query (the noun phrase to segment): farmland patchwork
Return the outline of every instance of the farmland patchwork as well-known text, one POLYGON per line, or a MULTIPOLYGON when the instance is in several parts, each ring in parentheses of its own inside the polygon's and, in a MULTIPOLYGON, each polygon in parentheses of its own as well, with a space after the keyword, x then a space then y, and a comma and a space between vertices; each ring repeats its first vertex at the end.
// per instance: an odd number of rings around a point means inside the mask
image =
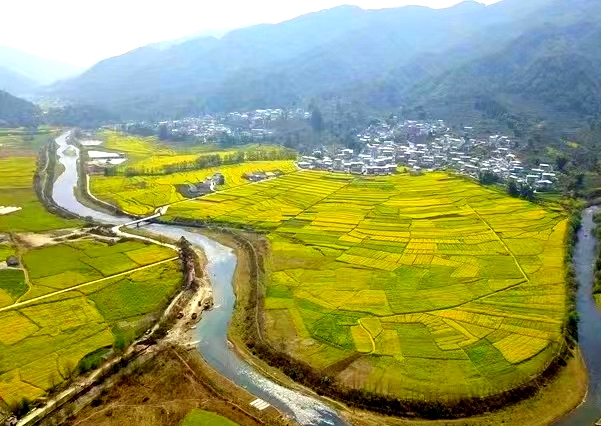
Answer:
POLYGON ((171 249, 134 242, 125 242, 111 245, 91 240, 79 241, 33 249, 24 254, 23 261, 30 280, 27 284, 23 270, 13 269, 0 270, 0 396, 6 403, 14 403, 24 398, 32 400, 44 394, 46 390, 60 383, 72 374, 83 357, 104 347, 111 347, 117 336, 127 333, 132 336, 147 327, 151 318, 147 315, 159 311, 168 301, 181 281, 178 263, 174 261, 158 263, 178 256, 171 249))
POLYGON ((273 345, 319 369, 323 369, 348 385, 409 398, 482 396, 510 389, 542 371, 559 351, 566 299, 564 280, 564 243, 567 221, 563 213, 513 198, 456 177, 437 172, 418 177, 403 175, 373 179, 315 172, 296 172, 271 181, 229 189, 206 197, 176 204, 167 213, 172 217, 207 219, 251 225, 269 231, 272 255, 264 302, 267 335, 273 345))

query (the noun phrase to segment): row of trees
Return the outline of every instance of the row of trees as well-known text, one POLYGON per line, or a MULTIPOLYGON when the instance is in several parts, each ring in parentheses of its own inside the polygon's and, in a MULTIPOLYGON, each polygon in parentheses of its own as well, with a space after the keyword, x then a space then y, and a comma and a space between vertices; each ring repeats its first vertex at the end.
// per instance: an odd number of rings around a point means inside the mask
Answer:
MULTIPOLYGON (((506 188, 506 192, 511 196, 517 198, 521 198, 530 201, 534 201, 535 195, 534 188, 530 185, 526 183, 519 183, 514 180, 507 180, 506 188)), ((501 179, 498 175, 491 171, 484 171, 478 174, 479 182, 483 185, 490 185, 494 184, 499 183, 501 179)))
POLYGON ((265 161, 294 160, 297 156, 296 152, 291 149, 255 149, 244 151, 239 151, 232 153, 226 153, 204 154, 191 161, 168 164, 157 168, 143 167, 106 168, 104 172, 106 176, 124 175, 129 177, 136 176, 167 175, 171 174, 204 169, 226 165, 240 164, 249 161, 265 161))
MULTIPOLYGON (((601 243, 598 246, 598 252, 597 259, 595 265, 595 272, 594 293, 597 294, 601 294, 601 243)), ((597 225, 595 232, 596 232, 597 240, 601 242, 601 212, 596 212, 594 218, 597 225)))

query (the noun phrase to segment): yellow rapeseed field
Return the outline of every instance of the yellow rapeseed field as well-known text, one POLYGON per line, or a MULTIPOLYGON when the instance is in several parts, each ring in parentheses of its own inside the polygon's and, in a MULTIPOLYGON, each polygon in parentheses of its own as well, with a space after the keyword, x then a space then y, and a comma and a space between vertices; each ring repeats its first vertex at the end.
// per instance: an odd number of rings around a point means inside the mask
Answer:
POLYGON ((167 215, 243 224, 270 230, 271 255, 265 305, 268 338, 298 358, 320 369, 360 352, 363 356, 338 372, 338 378, 349 385, 405 397, 447 395, 451 397, 485 395, 517 386, 543 370, 559 350, 566 299, 564 280, 564 243, 567 219, 558 209, 547 209, 441 172, 417 176, 402 175, 374 178, 301 171, 270 181, 227 189, 213 195, 173 205, 167 215))
POLYGON ((118 206, 123 210, 129 213, 141 215, 152 213, 156 207, 186 200, 184 196, 178 192, 176 185, 197 184, 219 172, 223 174, 225 178, 224 188, 231 188, 249 184, 248 180, 244 179, 243 175, 250 172, 264 171, 265 172, 278 170, 287 173, 297 170, 292 161, 258 161, 244 163, 236 165, 229 165, 193 171, 156 176, 139 176, 135 177, 115 176, 110 177, 100 176, 93 176, 91 180, 90 189, 93 194, 103 200, 118 206))

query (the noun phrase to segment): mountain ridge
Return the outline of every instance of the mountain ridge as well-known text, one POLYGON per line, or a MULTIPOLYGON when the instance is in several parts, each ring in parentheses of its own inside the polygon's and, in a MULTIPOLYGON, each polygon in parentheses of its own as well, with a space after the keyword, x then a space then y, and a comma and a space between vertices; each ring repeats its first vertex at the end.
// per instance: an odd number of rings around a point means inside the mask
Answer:
POLYGON ((220 39, 204 38, 190 40, 163 50, 144 47, 120 56, 102 61, 77 78, 61 82, 52 88, 53 92, 72 101, 102 107, 129 119, 155 119, 235 109, 277 107, 307 103, 312 99, 334 95, 369 103, 375 108, 394 108, 408 104, 434 104, 442 99, 447 104, 460 97, 475 99, 489 96, 499 102, 504 98, 523 94, 560 111, 566 105, 576 105, 582 116, 593 114, 600 108, 593 102, 590 108, 577 104, 567 92, 584 93, 589 86, 597 94, 598 80, 583 69, 597 65, 597 33, 601 28, 591 17, 600 9, 593 0, 539 0, 526 3, 514 0, 505 0, 488 6, 470 0, 446 9, 434 9, 418 6, 373 10, 345 6, 309 14, 278 24, 264 24, 231 31, 220 39), (571 46, 582 56, 562 57, 571 46), (580 86, 562 80, 562 72, 568 79, 579 78, 580 86), (577 61, 580 71, 569 70, 569 61, 577 61), (556 58, 544 59, 537 48, 556 58), (556 90, 558 82, 567 87, 563 92, 556 90), (542 93, 531 90, 531 86, 539 88, 542 93))
POLYGON ((0 85, 0 89, 5 90, 15 95, 31 95, 41 86, 48 85, 60 80, 74 75, 82 70, 72 65, 48 59, 42 58, 26 52, 13 48, 4 46, 0 46, 0 85))

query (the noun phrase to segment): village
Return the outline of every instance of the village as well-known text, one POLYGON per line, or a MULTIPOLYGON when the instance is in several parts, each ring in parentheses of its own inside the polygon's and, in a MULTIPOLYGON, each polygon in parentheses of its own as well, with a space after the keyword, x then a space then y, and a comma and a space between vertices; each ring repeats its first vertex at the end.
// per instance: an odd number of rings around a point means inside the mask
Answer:
POLYGON ((310 155, 301 156, 297 164, 299 168, 365 175, 389 175, 397 172, 400 167, 408 169, 411 174, 417 175, 427 171, 450 170, 479 179, 483 173, 489 173, 502 182, 514 181, 518 184, 527 185, 538 191, 548 191, 556 189, 557 175, 550 164, 541 163, 535 168, 526 167, 512 151, 517 145, 510 137, 499 135, 492 135, 487 138, 470 138, 471 127, 465 127, 462 135, 458 135, 445 125, 443 120, 433 122, 413 121, 405 121, 393 126, 386 123, 372 125, 357 135, 361 148, 358 153, 354 149, 343 148, 331 153, 326 149, 316 150, 310 155))
MULTIPOLYGON (((466 126, 460 129, 453 129, 442 120, 401 120, 394 116, 387 120, 376 120, 356 134, 355 150, 343 147, 335 148, 323 146, 306 155, 301 156, 297 164, 299 168, 365 175, 385 175, 396 173, 399 167, 405 167, 412 175, 435 170, 450 170, 479 179, 483 172, 494 176, 496 180, 503 182, 514 181, 519 185, 527 185, 537 191, 553 191, 557 185, 557 175, 550 164, 541 163, 534 167, 528 167, 522 163, 515 151, 519 143, 508 136, 495 134, 486 136, 476 135, 472 127, 466 126)), ((240 112, 236 111, 155 123, 125 123, 120 130, 131 131, 145 126, 167 139, 192 138, 206 142, 215 138, 228 138, 239 141, 260 142, 271 140, 275 136, 274 123, 289 120, 310 120, 312 114, 301 108, 287 109, 276 108, 240 112)), ((124 160, 120 158, 96 158, 104 167, 108 159, 113 165, 124 160)), ((98 154, 91 152, 91 156, 98 154)))
POLYGON ((148 134, 158 134, 161 139, 183 140, 194 139, 204 143, 216 139, 228 138, 250 142, 264 141, 273 136, 275 131, 273 127, 274 123, 292 120, 305 120, 310 118, 310 113, 301 108, 288 109, 276 108, 274 109, 260 109, 248 111, 238 111, 223 113, 207 114, 201 117, 191 117, 175 120, 156 122, 135 122, 125 123, 114 129, 131 133, 148 132, 148 134))

